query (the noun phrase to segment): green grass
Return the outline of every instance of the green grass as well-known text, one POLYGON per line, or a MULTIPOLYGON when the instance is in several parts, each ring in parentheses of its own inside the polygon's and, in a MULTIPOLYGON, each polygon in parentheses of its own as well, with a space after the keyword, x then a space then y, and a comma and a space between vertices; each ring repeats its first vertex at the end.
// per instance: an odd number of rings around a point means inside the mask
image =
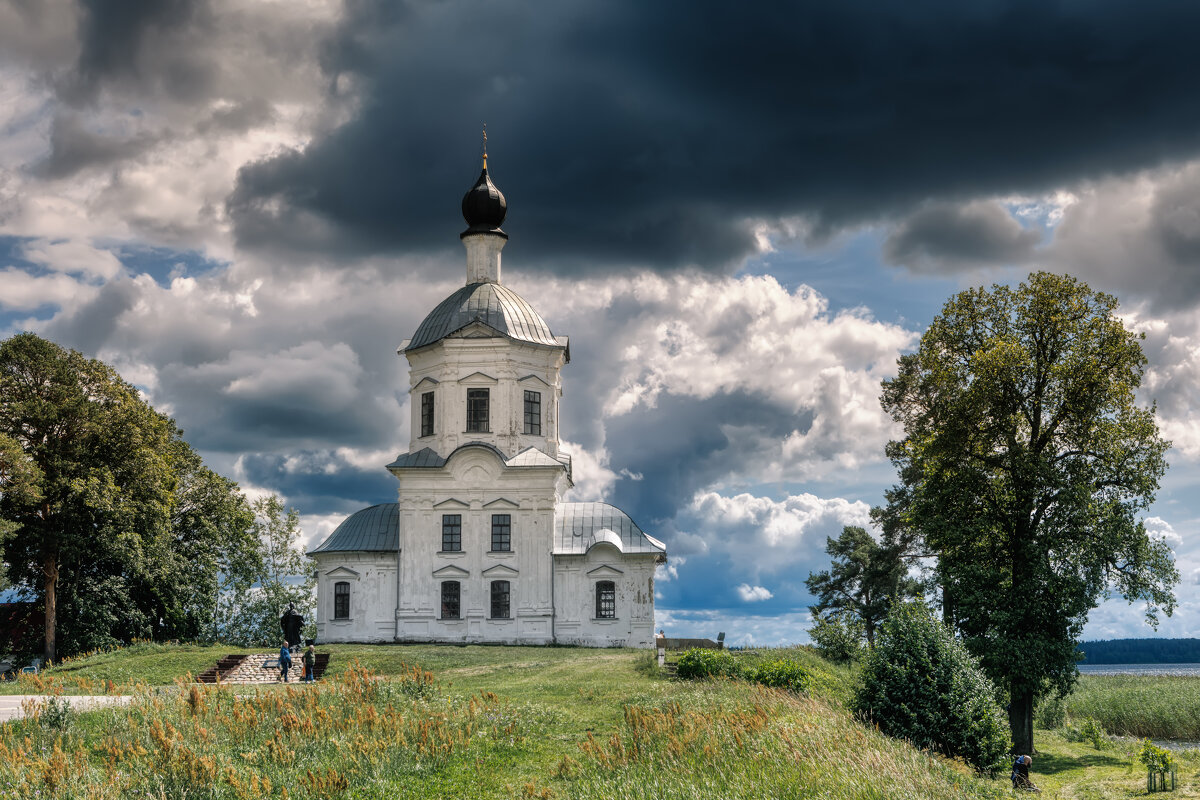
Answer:
MULTIPOLYGON (((809 695, 795 695, 729 680, 692 682, 666 679, 649 651, 522 647, 406 645, 333 645, 320 648, 333 656, 326 680, 315 686, 193 688, 175 683, 187 673, 196 674, 235 648, 139 644, 120 652, 94 654, 51 670, 41 678, 51 692, 108 682, 144 684, 129 707, 69 715, 60 728, 52 716, 0 726, 0 797, 114 798, 144 794, 165 799, 281 796, 363 798, 644 798, 648 800, 695 798, 1012 798, 1006 774, 989 781, 960 764, 931 756, 856 723, 844 709, 855 672, 823 661, 806 647, 737 653, 748 664, 784 657, 800 662, 815 678, 809 695)), ((1038 731, 1033 775, 1047 798, 1111 800, 1145 796, 1145 771, 1136 761, 1136 741, 1107 741, 1102 749, 1066 741, 1060 732, 1038 731)), ((1115 700, 1136 705, 1160 695, 1164 708, 1191 696, 1191 683, 1088 678, 1070 703, 1089 700, 1091 713, 1115 700)), ((1175 797, 1200 797, 1200 755, 1182 756, 1175 797)))
POLYGON ((1112 675, 1108 676, 1082 676, 1075 690, 1066 700, 1066 710, 1069 717, 1076 719, 1091 717, 1097 719, 1108 733, 1123 736, 1200 741, 1200 678, 1179 676, 1154 676, 1112 675))
MULTIPOLYGON (((328 680, 312 687, 196 688, 172 685, 202 655, 210 662, 229 648, 145 648, 78 659, 64 675, 79 684, 152 666, 160 689, 143 689, 129 707, 72 715, 65 727, 55 727, 50 717, 11 723, 0 729, 0 796, 119 797, 145 791, 162 798, 226 798, 277 795, 285 785, 290 797, 653 798, 992 798, 1008 796, 1005 784, 977 778, 964 766, 927 755, 854 722, 838 701, 850 674, 801 649, 792 653, 820 679, 813 696, 799 696, 735 681, 691 682, 666 680, 647 651, 562 648, 338 645, 322 648, 333 655, 328 680), (404 666, 415 663, 430 671, 436 684, 404 666)), ((745 655, 746 659, 778 658, 780 650, 745 655)))
POLYGON ((22 673, 17 681, 0 682, 0 694, 12 695, 44 692, 50 686, 64 694, 80 694, 105 693, 105 682, 112 682, 118 689, 140 683, 150 686, 166 686, 189 674, 195 676, 214 665, 225 654, 263 652, 265 648, 247 649, 220 645, 214 646, 137 643, 124 648, 96 653, 71 659, 44 671, 39 677, 22 673))

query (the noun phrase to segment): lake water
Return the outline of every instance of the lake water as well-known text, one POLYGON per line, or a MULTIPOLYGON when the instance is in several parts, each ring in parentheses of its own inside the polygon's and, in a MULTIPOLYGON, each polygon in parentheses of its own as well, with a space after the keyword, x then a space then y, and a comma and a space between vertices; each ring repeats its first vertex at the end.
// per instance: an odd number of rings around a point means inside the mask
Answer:
POLYGON ((1200 663, 1182 663, 1178 664, 1079 664, 1078 668, 1081 675, 1162 675, 1185 676, 1200 676, 1200 663))

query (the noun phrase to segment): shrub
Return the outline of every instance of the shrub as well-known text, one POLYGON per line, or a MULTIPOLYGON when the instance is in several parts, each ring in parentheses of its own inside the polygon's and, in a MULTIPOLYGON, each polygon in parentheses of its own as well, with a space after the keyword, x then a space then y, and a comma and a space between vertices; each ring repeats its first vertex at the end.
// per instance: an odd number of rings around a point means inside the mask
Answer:
POLYGON ((694 648, 686 651, 681 655, 677 664, 677 675, 682 678, 689 679, 696 679, 721 676, 730 677, 740 677, 742 672, 735 656, 726 651, 698 648, 694 648))
POLYGON ((1155 745, 1148 740, 1143 740, 1138 753, 1138 758, 1147 768, 1148 772, 1167 773, 1175 770, 1175 760, 1171 752, 1155 745))
POLYGON ((975 660, 944 626, 934 620, 923 606, 905 605, 896 607, 880 628, 874 649, 865 656, 860 683, 850 706, 862 719, 875 723, 884 733, 954 757, 960 757, 981 772, 993 774, 1005 763, 1010 744, 1003 714, 996 701, 996 688, 983 674, 975 660))
POLYGON ((1078 725, 1072 724, 1065 725, 1064 735, 1069 742, 1090 742, 1097 750, 1102 749, 1105 742, 1106 732, 1103 726, 1097 719, 1090 717, 1085 717, 1078 725))
POLYGON ((786 689, 795 692, 806 692, 811 683, 811 677, 806 669, 790 659, 777 659, 770 661, 764 662, 746 672, 745 676, 747 680, 771 687, 786 689))
POLYGON ((809 630, 809 636, 820 655, 830 661, 843 664, 859 660, 864 650, 864 636, 862 624, 857 618, 847 614, 838 614, 825 616, 814 615, 814 624, 809 630))

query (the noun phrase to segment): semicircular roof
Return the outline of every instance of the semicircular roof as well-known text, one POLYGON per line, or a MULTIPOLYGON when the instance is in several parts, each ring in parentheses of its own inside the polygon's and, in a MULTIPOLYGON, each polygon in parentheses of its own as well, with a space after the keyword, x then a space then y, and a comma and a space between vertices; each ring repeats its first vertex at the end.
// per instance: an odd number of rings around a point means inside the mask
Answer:
POLYGON ((384 503, 359 510, 348 517, 314 550, 309 551, 309 555, 320 553, 357 551, 396 552, 399 547, 399 515, 397 503, 384 503))
POLYGON ((423 320, 406 349, 412 350, 436 343, 475 322, 480 323, 511 339, 536 344, 554 346, 558 344, 548 325, 529 303, 511 290, 498 283, 484 282, 465 285, 445 299, 423 320))
POLYGON ((644 553, 665 554, 666 548, 662 542, 647 534, 622 510, 607 503, 595 502, 580 502, 576 503, 557 503, 555 509, 554 554, 585 554, 596 544, 609 543, 625 554, 640 554, 644 553))

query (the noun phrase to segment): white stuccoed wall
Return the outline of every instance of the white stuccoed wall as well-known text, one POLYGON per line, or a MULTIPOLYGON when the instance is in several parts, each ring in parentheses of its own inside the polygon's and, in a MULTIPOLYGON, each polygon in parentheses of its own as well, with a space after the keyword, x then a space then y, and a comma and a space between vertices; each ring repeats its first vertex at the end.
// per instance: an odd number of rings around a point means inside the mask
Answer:
POLYGON ((400 478, 400 521, 403 552, 399 580, 401 601, 396 620, 396 638, 401 641, 489 642, 542 644, 551 642, 551 546, 558 485, 566 478, 562 467, 506 468, 495 452, 479 446, 458 450, 443 469, 409 469, 396 472, 400 478), (458 580, 461 585, 461 620, 440 620, 441 581, 458 580), (490 582, 495 579, 510 581, 510 620, 490 619, 490 582), (491 516, 495 513, 511 515, 511 552, 491 552, 491 516), (459 514, 462 518, 462 552, 442 552, 442 514, 459 514))
POLYGON ((611 544, 602 543, 592 547, 585 556, 557 556, 555 562, 556 639, 558 643, 597 646, 651 647, 653 642, 655 558, 654 554, 625 556, 611 544), (596 619, 596 584, 603 580, 613 580, 616 591, 616 619, 596 619))
POLYGON ((381 642, 394 640, 397 575, 397 554, 383 553, 329 553, 312 556, 318 575, 317 640, 321 642, 381 642), (350 619, 334 620, 334 584, 343 580, 350 584, 350 619))

